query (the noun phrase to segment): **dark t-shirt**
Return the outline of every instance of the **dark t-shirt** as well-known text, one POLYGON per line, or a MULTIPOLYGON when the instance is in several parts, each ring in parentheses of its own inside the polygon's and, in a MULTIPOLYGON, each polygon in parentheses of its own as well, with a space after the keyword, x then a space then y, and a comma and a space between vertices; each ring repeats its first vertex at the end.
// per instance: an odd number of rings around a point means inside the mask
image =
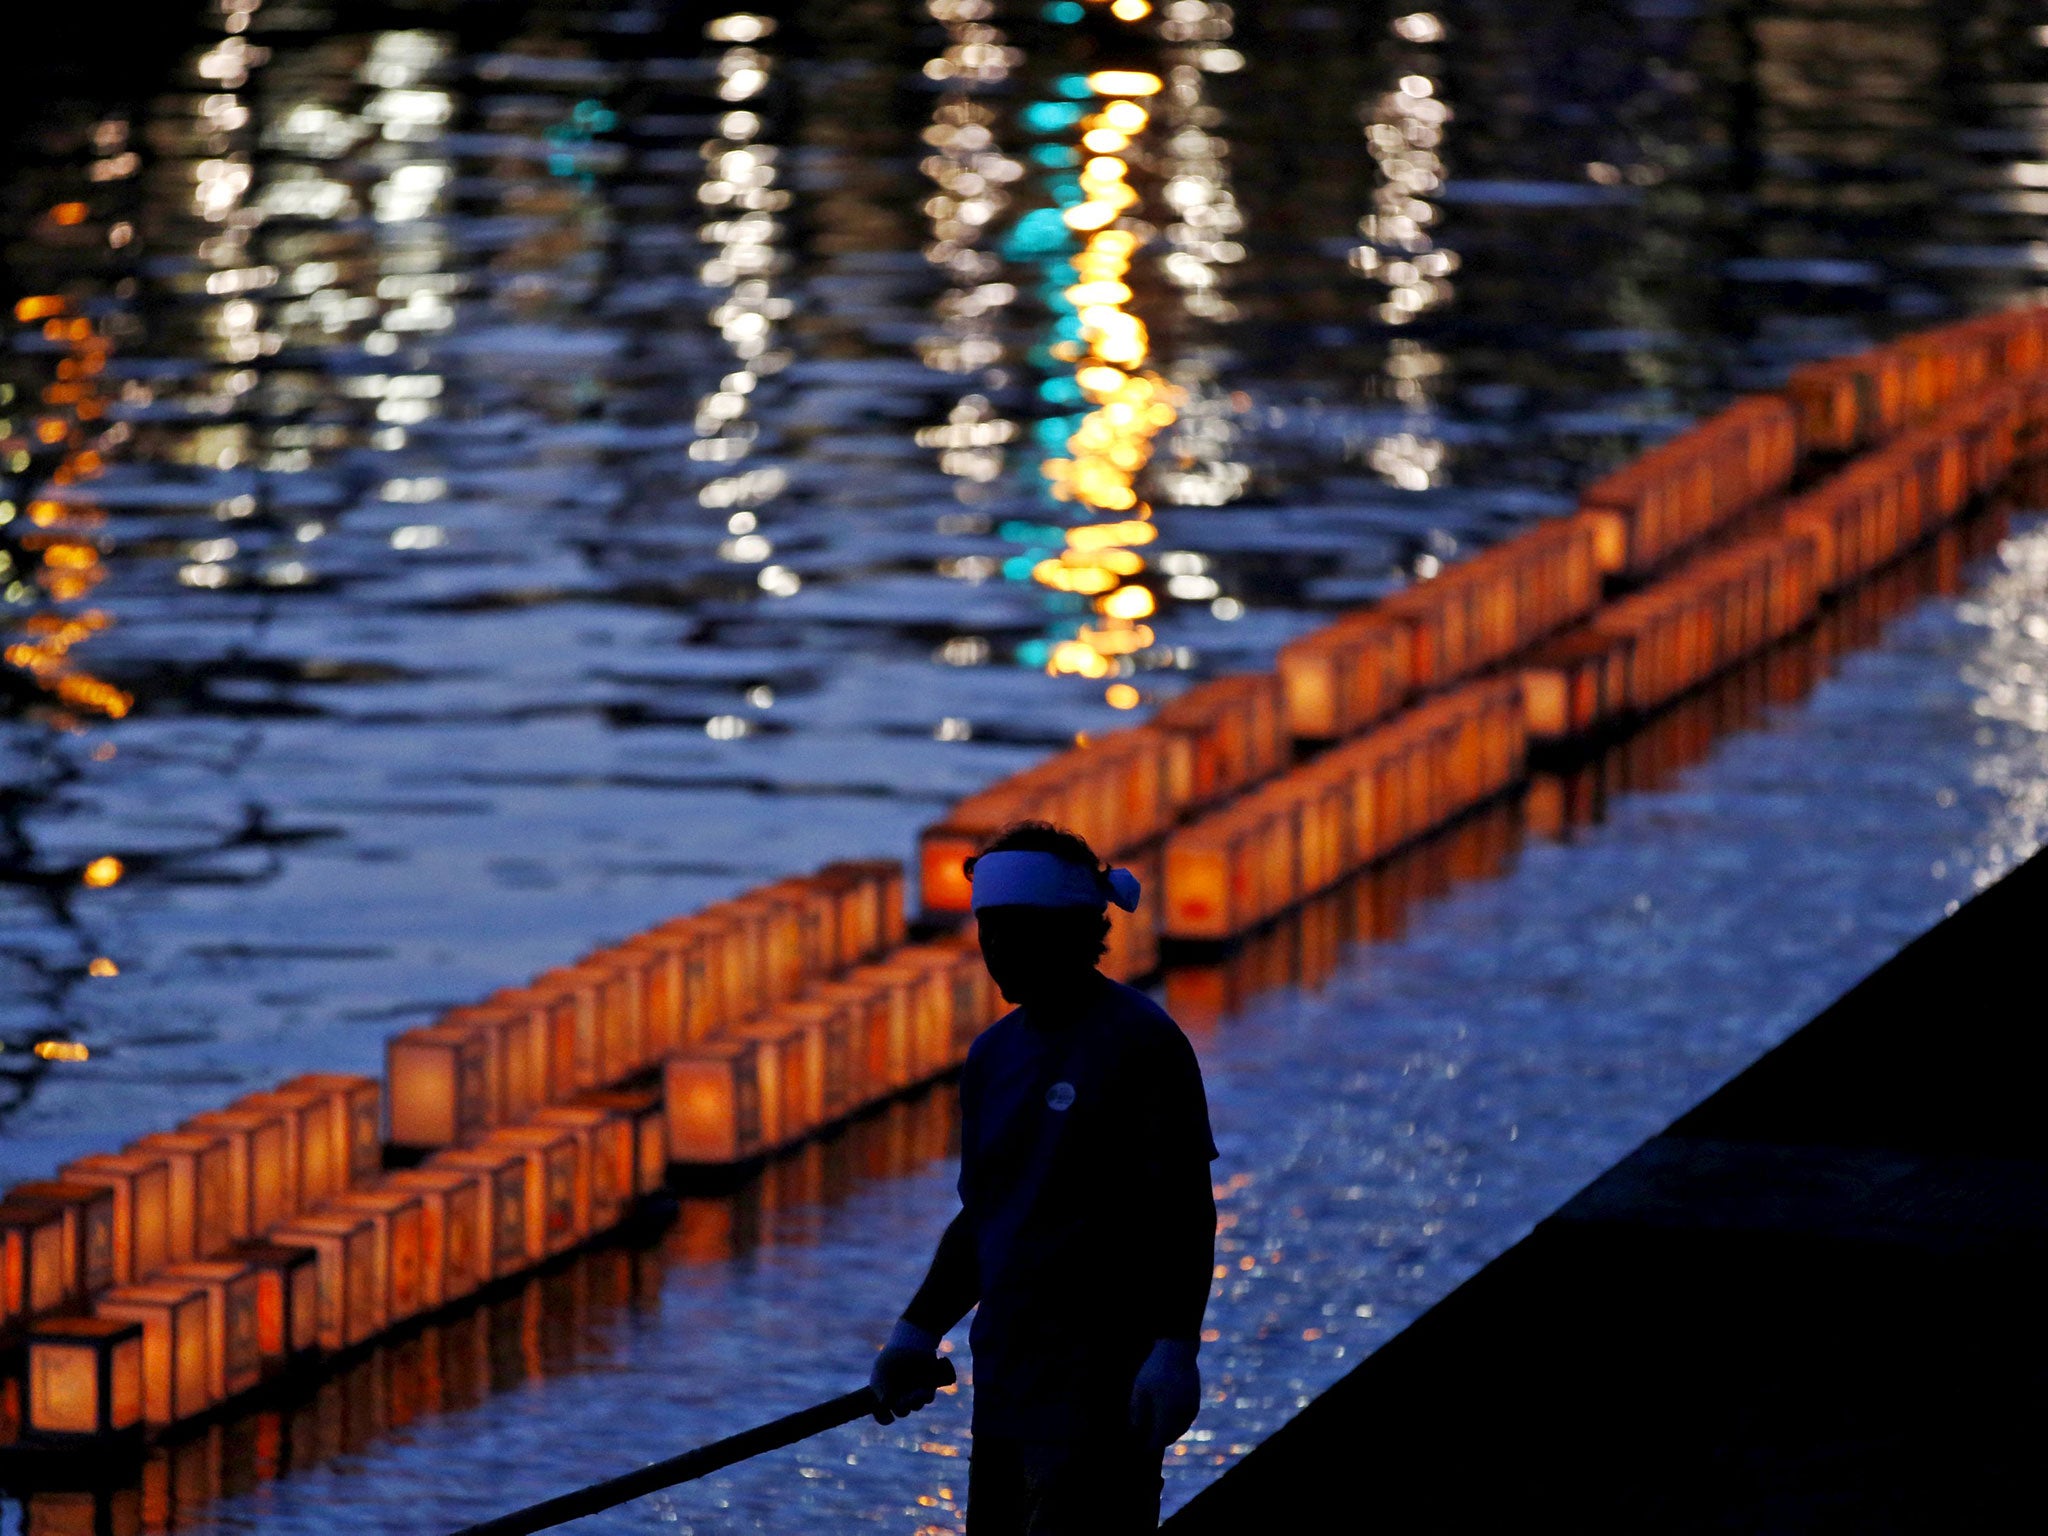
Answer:
POLYGON ((972 1330, 977 1429, 990 1433, 1061 1439, 1125 1421, 1132 1379, 1156 1338, 1195 1336, 1208 1298, 1214 1222, 1207 1164, 1216 1156, 1199 1068, 1186 1036, 1163 1010, 1132 988, 1102 979, 1068 1017, 1039 1020, 1020 1008, 995 1023, 972 1047, 962 1081, 962 1219, 971 1234, 980 1308, 972 1330))

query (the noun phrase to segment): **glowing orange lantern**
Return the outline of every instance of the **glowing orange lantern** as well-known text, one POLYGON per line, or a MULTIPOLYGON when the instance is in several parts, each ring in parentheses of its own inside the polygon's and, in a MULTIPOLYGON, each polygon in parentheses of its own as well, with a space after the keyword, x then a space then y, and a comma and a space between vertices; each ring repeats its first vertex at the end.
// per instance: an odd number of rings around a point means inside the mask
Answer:
POLYGON ((9 1192, 9 1197, 43 1202, 58 1207, 64 1214, 63 1288, 69 1297, 87 1296, 115 1282, 115 1195, 106 1186, 57 1180, 40 1180, 23 1183, 9 1192))
POLYGON ((386 1044, 387 1077, 390 1084, 391 1139, 398 1146, 423 1149, 455 1145, 479 1135, 493 1122, 489 1078, 489 1041, 482 1028, 474 1025, 445 1021, 390 1037, 386 1044))
POLYGON ((232 1158, 226 1137, 203 1131, 173 1131, 142 1138, 130 1150, 163 1157, 172 1172, 168 1253, 174 1263, 215 1255, 233 1239, 232 1158))
POLYGON ((530 1257, 533 1261, 567 1250, 589 1235, 588 1187, 582 1167, 581 1144, 573 1132, 557 1127, 532 1124, 498 1129, 483 1144, 487 1149, 516 1151, 526 1159, 526 1225, 530 1257))
POLYGON ((964 862, 977 854, 988 839, 982 831, 942 824, 925 828, 919 840, 920 891, 922 907, 927 914, 958 914, 970 911, 972 887, 964 862))
POLYGON ((778 1008, 767 1017, 732 1029, 733 1037, 756 1040, 760 1048, 764 1140, 771 1146, 787 1146, 803 1138, 823 1123, 822 1102, 824 1034, 818 1019, 778 1008))
POLYGON ((184 1129, 226 1138, 230 1155, 230 1230, 235 1237, 256 1237, 290 1215, 294 1207, 290 1197, 290 1134, 282 1116, 276 1113, 241 1108, 212 1111, 191 1118, 184 1129))
POLYGON ((528 988, 499 991, 478 1008, 452 1010, 445 1022, 480 1022, 489 1045, 489 1075, 493 1096, 493 1123, 517 1123, 547 1100, 547 1050, 545 1000, 528 988))
POLYGON ((643 1016, 644 990, 642 974, 629 955, 607 950, 589 958, 580 969, 588 969, 595 977, 601 1051, 600 1084, 609 1084, 638 1072, 647 1062, 647 1030, 643 1016))
POLYGON ((63 1182, 106 1188, 113 1198, 112 1279, 115 1284, 132 1283, 168 1262, 171 1170, 163 1157, 132 1153, 90 1155, 67 1166, 59 1172, 63 1182))
POLYGON ((757 1156, 765 1146, 763 1120, 763 1087, 758 1045, 754 1041, 712 1038, 670 1056, 664 1065, 664 1101, 667 1109, 669 1153, 676 1163, 727 1166, 757 1156))
POLYGON ((905 943, 907 928, 905 901, 905 870, 901 863, 892 859, 850 861, 850 865, 834 865, 833 868, 850 867, 864 874, 873 884, 880 909, 881 930, 874 952, 878 954, 905 943))
POLYGON ((114 1287, 95 1301, 95 1316, 139 1324, 142 1332, 142 1395, 144 1420, 152 1426, 168 1426, 201 1413, 211 1406, 210 1305, 205 1290, 179 1282, 114 1287))
POLYGON ((420 1303, 422 1310, 433 1310, 469 1295, 488 1278, 489 1256, 484 1244, 488 1221, 487 1204, 488 1176, 472 1168, 431 1167, 395 1172, 387 1176, 388 1187, 418 1196, 422 1215, 420 1303))
POLYGON ((905 1028, 906 1082, 922 1081, 944 1070, 949 1063, 950 1005, 947 980, 932 949, 912 946, 856 974, 857 978, 871 975, 899 988, 905 1028))
POLYGON ((373 1077, 342 1074, 316 1073, 299 1075, 284 1084, 281 1091, 312 1093, 325 1098, 330 1106, 332 1159, 337 1172, 337 1189, 373 1182, 382 1171, 382 1084, 373 1077))
POLYGON ((638 987, 644 1051, 648 1060, 657 1059, 684 1042, 685 946, 678 940, 658 932, 635 936, 619 946, 615 953, 638 987))
POLYGON ((234 1245, 227 1258, 248 1266, 256 1282, 256 1340, 262 1374, 269 1378, 319 1346, 320 1301, 317 1253, 307 1247, 267 1241, 252 1241, 234 1245))
POLYGON ((262 1378, 262 1356, 259 1319, 259 1277, 247 1262, 213 1261, 171 1266, 162 1277, 165 1282, 196 1287, 206 1295, 209 1311, 208 1329, 209 1391, 213 1401, 223 1401, 255 1387, 262 1378))
POLYGON ((318 1336, 321 1348, 334 1353, 369 1339, 381 1325, 383 1285, 378 1270, 378 1236, 374 1219, 362 1213, 331 1210, 299 1216, 272 1235, 275 1242, 310 1250, 314 1254, 318 1304, 318 1336))
POLYGON ((380 1327, 393 1327, 421 1311, 424 1249, 424 1216, 420 1196, 407 1190, 387 1186, 352 1190, 337 1197, 330 1210, 369 1217, 375 1227, 380 1327))
POLYGON ((478 1240, 481 1279, 485 1281, 510 1275, 525 1267, 542 1244, 528 1232, 527 1157, 520 1149, 484 1146, 450 1149, 434 1154, 425 1166, 432 1171, 446 1169, 472 1173, 483 1182, 483 1195, 478 1209, 481 1223, 478 1240))
POLYGON ((544 1001, 547 1036, 547 1077, 546 1102, 562 1102, 581 1090, 600 1085, 602 1055, 595 976, 576 967, 560 967, 539 976, 530 991, 544 1001))
POLYGON ((741 928, 745 936, 742 941, 750 958, 745 981, 737 986, 742 1016, 791 996, 800 984, 802 972, 801 930, 796 911, 772 890, 758 890, 718 905, 718 918, 741 928))
POLYGON ((0 1202, 0 1322, 10 1322, 52 1311, 71 1299, 67 1283, 73 1266, 67 1251, 67 1212, 54 1203, 10 1197, 0 1202))
POLYGON ((138 1322, 117 1318, 67 1317, 48 1320, 34 1328, 27 1341, 27 1428, 36 1437, 92 1439, 139 1433, 143 1416, 143 1329, 138 1322))
POLYGON ((552 1106, 537 1113, 534 1124, 572 1131, 579 1143, 579 1204, 584 1212, 585 1232, 602 1231, 618 1223, 634 1199, 636 1179, 634 1129, 629 1115, 593 1102, 586 1095, 574 1104, 552 1106))
POLYGON ((720 903, 699 914, 695 923, 703 948, 707 975, 711 988, 710 1026, 714 1030, 751 1016, 762 1005, 762 914, 735 908, 732 903, 720 903))
POLYGON ((813 1130, 856 1111, 864 1100, 859 1080, 854 1021, 843 1001, 827 1001, 812 993, 801 1001, 785 1004, 773 1014, 773 1021, 806 1031, 809 1038, 802 1073, 806 1084, 805 1117, 813 1130))
POLYGON ((598 1090, 578 1097, 577 1103, 607 1109, 621 1114, 630 1122, 633 1146, 633 1193, 642 1197, 656 1193, 665 1186, 668 1162, 667 1123, 661 1094, 658 1089, 598 1090))
POLYGON ((718 966, 718 946, 714 933, 695 916, 670 920, 643 937, 670 947, 679 971, 680 1034, 678 1043, 687 1044, 706 1038, 724 1018, 723 982, 718 966))
POLYGON ((287 1126, 288 1187, 292 1211, 312 1210, 342 1188, 343 1171, 335 1156, 334 1111, 327 1097, 319 1093, 296 1089, 282 1089, 243 1096, 231 1108, 277 1114, 287 1126))

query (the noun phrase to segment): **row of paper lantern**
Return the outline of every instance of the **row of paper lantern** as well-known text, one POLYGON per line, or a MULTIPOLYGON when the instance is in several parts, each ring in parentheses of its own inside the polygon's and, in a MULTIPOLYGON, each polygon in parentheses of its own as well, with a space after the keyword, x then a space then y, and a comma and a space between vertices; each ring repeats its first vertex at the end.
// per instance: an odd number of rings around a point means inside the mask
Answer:
POLYGON ((1300 792, 1309 795, 1316 751, 1399 725, 1418 703, 1484 674, 1516 679, 1525 735, 1541 740, 1585 734, 1624 714, 1651 709, 1806 621, 1820 597, 1897 555, 2005 473, 2021 454, 2020 434, 2048 417, 2037 372, 2048 359, 2048 309, 2025 309, 1944 328, 1908 341, 1839 366, 1842 377, 1904 380, 1880 425, 1897 438, 1784 504, 1801 463, 1824 465, 1841 440, 1803 430, 1818 375, 1803 369, 1789 395, 1749 395, 1587 489, 1576 514, 1550 521, 1282 647, 1275 675, 1224 678, 1163 707, 1154 721, 1059 753, 958 803, 920 838, 920 891, 924 912, 940 919, 968 908, 964 860, 1010 821, 1041 818, 1074 828, 1104 853, 1160 880, 1149 908, 1114 923, 1112 946, 1141 959, 1156 952, 1158 938, 1228 938, 1316 888, 1315 864, 1297 840, 1293 854, 1265 850, 1274 870, 1254 880, 1256 825, 1299 826, 1292 788, 1261 788, 1279 767, 1310 756, 1300 792), (1173 748, 1242 715, 1246 700, 1262 702, 1259 748, 1213 781, 1175 791, 1165 765, 1173 748))
MULTIPOLYGON (((0 1328, 29 1327, 28 1426, 50 1437, 104 1436, 193 1418, 316 1350, 338 1351, 585 1241, 662 1183, 672 1162, 728 1164, 775 1150, 957 1064, 997 1003, 970 943, 904 944, 900 867, 872 861, 780 883, 642 934, 390 1042, 390 1139, 425 1162, 385 1173, 381 1086, 372 1079, 309 1075, 12 1191, 0 1205, 0 1328)), ((1137 918, 1118 918, 1108 968, 1129 977, 1154 967, 1159 939, 1234 937, 1519 779, 1529 738, 1577 734, 1659 704, 1803 623, 1819 599, 1900 553, 2011 468, 2048 417, 2048 394, 2034 381, 1997 385, 2048 357, 2040 311, 2023 311, 1912 340, 1904 363, 1853 359, 1821 382, 1883 406, 1851 434, 1860 447, 1896 420, 1923 422, 1767 517, 1769 525, 1602 608, 1602 577, 1628 577, 1733 524, 1789 482, 1818 384, 1795 384, 1796 420, 1784 400, 1753 396, 1594 488, 1581 515, 1552 522, 1286 648, 1277 675, 1226 678, 1191 691, 1144 725, 1061 754, 963 802, 922 840, 920 881, 928 913, 965 910, 963 859, 1007 822, 1038 817, 1070 826, 1136 866, 1155 894, 1137 918), (1299 747, 1339 743, 1289 772, 1299 747)))

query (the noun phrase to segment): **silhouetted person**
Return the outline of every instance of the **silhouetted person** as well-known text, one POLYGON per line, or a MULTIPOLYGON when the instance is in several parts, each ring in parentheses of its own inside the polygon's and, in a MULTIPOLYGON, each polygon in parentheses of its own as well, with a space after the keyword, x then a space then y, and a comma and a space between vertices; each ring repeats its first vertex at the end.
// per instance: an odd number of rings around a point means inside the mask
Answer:
POLYGON ((1215 1220, 1209 1165, 1215 1155, 1199 1069, 1188 1041, 1170 1017, 1142 994, 1099 974, 1111 902, 1134 911, 1139 883, 1125 870, 1107 870, 1082 838, 1041 822, 1010 828, 968 865, 983 959, 1005 999, 1017 1006, 973 1043, 962 1077, 961 1211, 944 1234, 929 1272, 877 1360, 871 1378, 880 1423, 929 1404, 935 1394, 923 1381, 943 1335, 978 1304, 970 1339, 974 1372, 973 1446, 967 1521, 969 1536, 1117 1536, 1158 1526, 1162 1452, 1188 1429, 1199 1409, 1198 1338, 1212 1282, 1215 1220))

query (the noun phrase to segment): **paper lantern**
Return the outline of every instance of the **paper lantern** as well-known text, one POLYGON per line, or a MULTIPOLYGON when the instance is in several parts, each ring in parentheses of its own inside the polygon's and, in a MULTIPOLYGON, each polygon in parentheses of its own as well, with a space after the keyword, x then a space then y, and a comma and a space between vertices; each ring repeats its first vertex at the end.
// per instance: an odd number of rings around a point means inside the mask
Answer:
POLYGON ((619 1111, 588 1102, 587 1097, 577 1103, 549 1107, 536 1113, 533 1125, 560 1128, 575 1135, 578 1142, 578 1202, 585 1233, 604 1230, 616 1225, 634 1199, 635 1151, 632 1121, 619 1111))
POLYGON ((142 1331, 142 1392, 144 1420, 151 1426, 167 1426, 195 1416, 211 1406, 210 1307, 205 1290, 185 1283, 153 1283, 112 1288, 94 1302, 95 1316, 139 1324, 142 1331))
POLYGON ((332 1210, 300 1215, 272 1235, 275 1242, 311 1250, 316 1260, 319 1346, 332 1353, 355 1346, 373 1336, 381 1325, 383 1285, 378 1269, 378 1236, 373 1218, 359 1213, 332 1210))
POLYGON ((1005 1008, 980 954, 978 941, 970 934, 941 943, 952 955, 950 972, 952 991, 952 1059, 963 1063, 974 1040, 1005 1008))
POLYGON ((373 1077, 343 1074, 315 1073, 299 1075, 284 1084, 281 1091, 317 1093, 330 1104, 333 1159, 337 1172, 337 1188, 373 1182, 382 1171, 382 1084, 373 1077))
POLYGON ((562 1102, 581 1090, 600 1086, 602 1051, 597 1004, 597 977, 575 967, 559 967, 536 978, 531 991, 544 1000, 547 1047, 546 1102, 562 1102))
POLYGON ((0 1323, 10 1323, 54 1310, 72 1299, 68 1281, 74 1268, 67 1245, 68 1213, 60 1204, 11 1196, 0 1202, 0 1323))
POLYGON ((636 978, 639 989, 644 1050, 649 1060, 657 1059, 685 1042, 687 944, 680 939, 657 932, 630 938, 616 950, 620 963, 636 978))
POLYGON ((675 1163, 690 1165, 729 1165, 757 1156, 764 1149, 761 1075, 758 1046, 754 1041, 712 1038, 669 1056, 664 1067, 664 1098, 667 1114, 669 1155, 675 1163))
POLYGON ((130 1284, 169 1262, 171 1174, 165 1158, 141 1153, 95 1154, 69 1164, 59 1172, 64 1182, 107 1188, 113 1199, 112 1278, 115 1284, 130 1284))
POLYGON ((865 1103, 856 1018, 843 1001, 819 999, 814 990, 802 1000, 778 1008, 773 1018, 807 1030, 811 1037, 805 1073, 808 1080, 807 1112, 813 1129, 835 1122, 858 1110, 865 1103))
POLYGON ((8 1195, 55 1205, 65 1213, 64 1252, 64 1288, 69 1296, 87 1296, 115 1282, 115 1196, 111 1189, 102 1185, 60 1180, 36 1180, 17 1185, 8 1195))
POLYGON ((234 1245, 226 1257, 249 1267, 256 1281, 256 1332, 258 1353, 264 1377, 274 1376, 319 1346, 320 1300, 317 1254, 310 1248, 262 1240, 254 1240, 234 1245))
POLYGON ((421 1311, 424 1252, 424 1215, 419 1195, 403 1189, 384 1186, 352 1190, 338 1196, 329 1209, 369 1217, 374 1224, 377 1242, 376 1266, 379 1288, 380 1329, 395 1326, 421 1311))
POLYGON ((531 988, 498 991, 476 1009, 456 1009, 446 1016, 446 1022, 481 1022, 489 1045, 489 1074, 493 1095, 493 1123, 518 1123, 547 1099, 547 1051, 545 1003, 531 988))
POLYGON ((780 884, 723 903, 721 908, 749 926, 757 955, 755 1007, 769 1006, 795 995, 805 980, 806 951, 802 903, 790 899, 780 884))
POLYGON ((214 1255, 233 1240, 232 1157, 226 1137, 205 1131, 172 1131, 146 1137, 133 1144, 130 1150, 163 1157, 172 1172, 168 1253, 173 1263, 214 1255))
POLYGON ((672 948, 675 964, 680 968, 681 1030, 679 1044, 690 1044, 705 1039, 724 1018, 721 977, 717 963, 717 944, 714 936, 696 916, 673 919, 645 936, 672 948))
POLYGON ((858 1079, 863 1102, 872 1102, 895 1093, 908 1084, 911 1073, 909 1016, 900 983, 865 968, 851 973, 844 980, 820 984, 812 990, 811 999, 843 1008, 849 1017, 858 1079))
MULTIPOLYGON (((840 966, 856 965, 903 943, 903 866, 891 858, 841 858, 819 870, 819 878, 851 882, 863 907, 857 946, 846 947, 843 933, 840 966)), ((979 852, 979 844, 966 852, 979 852)))
POLYGON ((483 1194, 477 1210, 481 1224, 478 1237, 480 1279, 485 1281, 510 1275, 525 1267, 542 1248, 540 1240, 528 1232, 527 1158, 519 1149, 484 1146, 450 1149, 432 1155, 426 1167, 430 1170, 445 1169, 471 1173, 483 1182, 483 1194))
POLYGON ((498 1129, 483 1143, 487 1149, 516 1151, 526 1159, 526 1232, 529 1242, 529 1256, 534 1262, 577 1245, 589 1232, 588 1187, 582 1167, 581 1145, 575 1133, 556 1127, 533 1124, 498 1129))
POLYGON ((243 1107, 208 1112, 191 1118, 183 1128, 225 1138, 230 1152, 230 1231, 238 1238, 256 1237, 292 1214, 290 1133, 282 1115, 243 1107))
POLYGON ((580 1096, 577 1102, 615 1111, 626 1117, 632 1128, 633 1148, 633 1192, 642 1197, 660 1192, 666 1185, 669 1158, 665 1110, 660 1089, 630 1089, 626 1090, 601 1090, 580 1096))
POLYGON ((166 1270, 161 1278, 167 1283, 195 1287, 206 1295, 208 1306, 209 1393, 214 1401, 224 1401, 254 1388, 262 1378, 263 1357, 261 1345, 259 1276, 248 1263, 228 1260, 175 1265, 166 1270))
POLYGON ((971 909, 972 883, 965 869, 965 861, 977 855, 988 837, 982 830, 942 824, 924 828, 919 840, 920 897, 925 914, 964 914, 971 909))
POLYGON ((786 903, 796 927, 800 954, 798 990, 812 981, 843 969, 840 913, 843 902, 843 887, 850 882, 860 882, 860 876, 820 874, 781 880, 767 889, 786 903))
POLYGON ((287 1128, 288 1190, 293 1213, 314 1209, 340 1189, 343 1171, 337 1157, 333 1107, 325 1095, 300 1089, 281 1089, 244 1096, 231 1107, 278 1115, 287 1128))
POLYGON ((418 1196, 422 1214, 420 1303, 423 1310, 434 1310, 467 1296, 487 1279, 489 1256, 484 1243, 488 1225, 487 1199, 488 1175, 473 1169, 433 1167, 394 1172, 386 1177, 388 1187, 418 1196))
POLYGON ((949 1066, 950 1001, 946 976, 931 950, 914 947, 897 951, 893 956, 861 971, 855 976, 874 975, 900 990, 900 1007, 904 1014, 905 1082, 922 1082, 949 1066))
POLYGON ((391 1140, 400 1147, 424 1149, 455 1145, 482 1134, 493 1121, 489 1076, 490 1042, 482 1026, 445 1021, 392 1036, 386 1043, 386 1068, 390 1091, 391 1140))
POLYGON ((645 1018, 645 964, 637 951, 622 947, 591 956, 585 963, 596 973, 599 1027, 602 1050, 601 1082, 608 1085, 640 1071, 649 1061, 648 1027, 645 1018))
POLYGON ((35 1326, 28 1336, 26 1427, 37 1438, 102 1440, 113 1435, 139 1434, 143 1420, 143 1327, 136 1321, 110 1317, 68 1317, 48 1320, 35 1326))
POLYGON ((763 1019, 731 1028, 732 1038, 753 1040, 758 1044, 764 1144, 773 1147, 790 1146, 822 1125, 823 1033, 816 1019, 793 1015, 778 1007, 763 1019))

